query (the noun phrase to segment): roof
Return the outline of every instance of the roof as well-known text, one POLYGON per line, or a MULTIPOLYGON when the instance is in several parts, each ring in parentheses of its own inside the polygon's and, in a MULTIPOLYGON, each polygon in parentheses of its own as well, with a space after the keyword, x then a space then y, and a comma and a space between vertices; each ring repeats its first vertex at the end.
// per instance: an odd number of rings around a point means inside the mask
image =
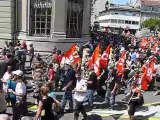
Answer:
POLYGON ((141 0, 141 4, 143 5, 150 6, 160 6, 160 0, 141 0))
POLYGON ((122 6, 124 7, 111 7, 107 9, 109 10, 105 10, 98 13, 105 13, 109 11, 115 10, 118 11, 122 11, 135 12, 140 12, 140 9, 132 7, 122 6))
POLYGON ((140 9, 132 7, 124 6, 122 7, 111 7, 107 10, 114 10, 125 11, 138 12, 140 11, 140 9))

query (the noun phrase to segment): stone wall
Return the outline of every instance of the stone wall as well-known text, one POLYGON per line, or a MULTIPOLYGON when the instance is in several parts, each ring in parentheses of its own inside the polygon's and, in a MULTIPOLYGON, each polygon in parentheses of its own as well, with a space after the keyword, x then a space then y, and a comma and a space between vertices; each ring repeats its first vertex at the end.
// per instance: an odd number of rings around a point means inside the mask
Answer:
POLYGON ((16 0, 0 0, 0 47, 2 47, 5 40, 10 40, 12 39, 12 35, 14 27, 14 16, 15 18, 14 13, 14 1, 16 0))

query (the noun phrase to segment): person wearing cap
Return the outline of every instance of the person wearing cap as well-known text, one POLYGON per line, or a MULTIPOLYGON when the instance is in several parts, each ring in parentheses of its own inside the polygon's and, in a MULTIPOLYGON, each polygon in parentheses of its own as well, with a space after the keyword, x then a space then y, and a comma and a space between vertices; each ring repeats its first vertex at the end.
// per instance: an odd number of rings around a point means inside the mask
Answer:
POLYGON ((78 120, 79 114, 81 112, 84 118, 83 120, 86 120, 87 119, 87 115, 84 107, 83 104, 87 99, 87 84, 85 80, 81 78, 81 74, 79 73, 77 73, 76 76, 77 80, 75 89, 73 90, 75 91, 74 95, 75 107, 74 120, 78 120))
POLYGON ((13 105, 13 120, 17 120, 20 119, 21 116, 25 116, 27 114, 27 110, 26 97, 26 86, 24 82, 23 81, 23 72, 20 70, 15 70, 17 71, 13 71, 13 77, 14 75, 13 79, 16 81, 17 81, 16 87, 14 92, 12 89, 8 89, 8 92, 16 95, 16 103, 14 107, 13 105))
POLYGON ((66 59, 64 67, 65 71, 64 75, 63 88, 62 90, 64 91, 64 94, 62 98, 61 105, 61 111, 63 114, 67 100, 69 101, 69 110, 67 111, 71 111, 73 110, 73 106, 72 91, 73 83, 74 83, 76 79, 75 75, 75 71, 73 69, 71 65, 71 61, 68 59, 66 59))
POLYGON ((108 69, 108 75, 106 81, 105 80, 106 86, 106 92, 105 99, 105 103, 107 103, 107 107, 112 108, 110 109, 114 109, 115 98, 116 92, 117 87, 118 83, 116 79, 116 72, 113 66, 110 66, 108 69))

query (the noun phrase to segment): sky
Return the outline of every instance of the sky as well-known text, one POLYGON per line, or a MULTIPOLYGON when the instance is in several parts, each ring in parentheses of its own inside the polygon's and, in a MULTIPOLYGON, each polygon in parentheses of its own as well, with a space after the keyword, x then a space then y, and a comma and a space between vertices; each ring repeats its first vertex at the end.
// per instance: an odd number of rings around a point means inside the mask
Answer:
MULTIPOLYGON (((130 1, 130 0, 111 0, 113 3, 125 5, 126 3, 130 1)), ((131 0, 131 1, 135 2, 137 0, 131 0)))

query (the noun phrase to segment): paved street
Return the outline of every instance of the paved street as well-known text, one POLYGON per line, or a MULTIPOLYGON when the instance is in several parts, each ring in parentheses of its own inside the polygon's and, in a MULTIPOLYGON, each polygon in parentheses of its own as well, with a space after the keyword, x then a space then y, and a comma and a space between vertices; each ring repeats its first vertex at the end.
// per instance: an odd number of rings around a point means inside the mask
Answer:
MULTIPOLYGON (((121 102, 123 97, 123 94, 119 94, 121 95, 117 95, 116 100, 116 110, 110 110, 106 108, 105 107, 102 103, 103 99, 102 97, 98 98, 95 95, 95 99, 96 98, 94 103, 96 106, 97 107, 92 110, 87 112, 89 120, 129 120, 127 112, 127 107, 121 102)), ((137 109, 137 111, 135 115, 137 116, 137 120, 160 120, 160 96, 154 96, 154 92, 146 92, 145 91, 144 96, 145 103, 143 107, 137 109)), ((34 116, 35 112, 35 111, 37 107, 38 106, 34 105, 34 99, 30 96, 32 96, 32 92, 28 94, 28 101, 30 105, 28 105, 28 107, 32 116, 34 116)), ((73 117, 73 113, 65 113, 64 116, 61 116, 60 120, 74 120, 73 117)), ((56 92, 56 94, 59 99, 62 97, 63 93, 64 92, 56 92)), ((79 120, 80 120, 83 118, 81 115, 79 120)), ((9 109, 9 113, 11 113, 11 109, 9 109)), ((66 109, 68 106, 67 104, 66 109)))
MULTIPOLYGON (((105 105, 101 103, 104 101, 104 98, 100 97, 97 96, 95 92, 95 101, 94 99, 95 108, 91 111, 89 111, 87 112, 88 116, 88 120, 129 120, 129 117, 127 113, 127 108, 122 101, 124 94, 120 94, 116 96, 116 102, 115 109, 117 110, 111 110, 105 107, 105 105)), ((135 114, 137 119, 135 120, 160 120, 160 95, 158 96, 154 96, 155 91, 148 91, 143 93, 144 95, 144 100, 145 102, 143 107, 137 109, 137 111, 135 114)), ((28 96, 27 94, 28 100, 27 98, 29 112, 32 117, 36 114, 35 113, 37 107, 38 106, 34 105, 35 100, 32 98, 33 92, 33 87, 30 83, 32 82, 30 74, 26 74, 26 76, 28 83, 28 96)), ((74 120, 74 117, 73 113, 66 113, 62 116, 60 116, 60 120, 74 120)), ((56 92, 57 98, 60 100, 63 94, 63 92, 56 92)), ((12 115, 12 111, 9 107, 7 112, 12 115)), ((80 114, 79 120, 82 120, 83 118, 80 114)), ((68 106, 68 104, 66 107, 67 110, 68 106)))

